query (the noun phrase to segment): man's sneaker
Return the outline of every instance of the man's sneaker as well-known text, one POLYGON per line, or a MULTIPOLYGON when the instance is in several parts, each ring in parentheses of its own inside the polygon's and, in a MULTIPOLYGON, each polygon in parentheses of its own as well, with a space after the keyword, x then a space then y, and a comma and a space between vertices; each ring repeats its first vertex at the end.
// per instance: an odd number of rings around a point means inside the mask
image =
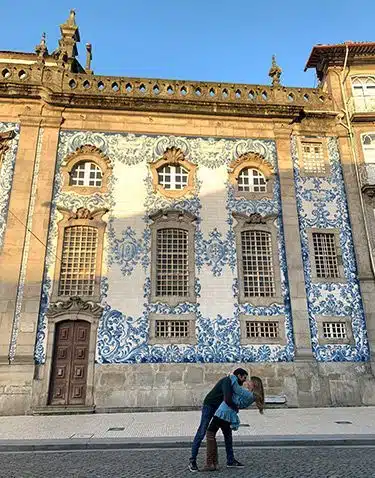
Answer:
POLYGON ((197 464, 195 460, 190 460, 189 469, 192 472, 198 472, 199 470, 197 464))
POLYGON ((233 460, 233 462, 227 464, 227 468, 240 468, 244 467, 244 465, 236 460, 233 460))

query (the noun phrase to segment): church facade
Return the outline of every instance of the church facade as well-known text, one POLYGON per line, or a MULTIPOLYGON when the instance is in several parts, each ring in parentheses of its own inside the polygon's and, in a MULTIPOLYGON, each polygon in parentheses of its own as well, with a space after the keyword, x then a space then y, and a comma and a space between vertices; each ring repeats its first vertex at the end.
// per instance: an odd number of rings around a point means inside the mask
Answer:
POLYGON ((375 384, 372 357, 375 345, 374 221, 375 173, 375 43, 348 43, 340 45, 319 45, 313 48, 306 67, 315 68, 320 82, 317 88, 290 88, 281 84, 281 71, 274 59, 269 73, 272 85, 245 85, 97 76, 91 71, 91 48, 88 44, 85 68, 77 61, 79 33, 73 10, 62 26, 58 49, 49 54, 44 37, 33 53, 0 52, 0 414, 80 412, 133 409, 189 408, 199 406, 210 385, 239 364, 264 380, 268 401, 295 406, 375 405, 375 384))

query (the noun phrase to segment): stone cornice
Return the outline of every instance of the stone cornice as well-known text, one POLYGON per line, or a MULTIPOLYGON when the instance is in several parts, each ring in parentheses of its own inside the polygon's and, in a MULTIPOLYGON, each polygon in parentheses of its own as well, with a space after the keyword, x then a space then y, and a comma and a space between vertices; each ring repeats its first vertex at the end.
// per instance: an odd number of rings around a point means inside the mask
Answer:
POLYGON ((50 304, 47 314, 48 317, 55 317, 69 313, 78 314, 82 313, 96 317, 100 317, 104 309, 99 304, 89 301, 85 301, 78 297, 71 297, 65 301, 60 301, 50 304))
POLYGON ((62 69, 37 65, 29 66, 3 63, 0 72, 0 97, 14 97, 34 99, 41 99, 50 105, 73 108, 144 111, 240 116, 291 118, 296 119, 307 115, 334 116, 332 98, 320 89, 277 86, 198 82, 171 80, 127 78, 121 77, 110 77, 82 74, 74 74, 62 69))

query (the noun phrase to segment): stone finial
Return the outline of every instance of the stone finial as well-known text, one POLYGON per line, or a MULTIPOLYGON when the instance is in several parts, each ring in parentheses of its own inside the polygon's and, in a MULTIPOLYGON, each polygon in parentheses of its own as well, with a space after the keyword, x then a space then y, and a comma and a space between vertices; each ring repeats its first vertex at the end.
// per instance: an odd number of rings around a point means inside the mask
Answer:
POLYGON ((90 43, 86 43, 86 60, 85 71, 88 73, 92 72, 91 71, 92 51, 92 46, 90 43))
POLYGON ((274 54, 272 57, 272 63, 271 67, 269 71, 269 76, 271 77, 272 81, 272 86, 276 86, 280 85, 280 78, 282 73, 282 69, 277 65, 276 61, 276 57, 274 54))
POLYGON ((67 20, 66 25, 72 26, 76 26, 75 15, 75 9, 71 9, 70 12, 69 16, 67 20))
POLYGON ((48 55, 48 50, 46 42, 46 33, 43 33, 39 44, 35 47, 35 51, 39 57, 43 58, 44 57, 48 55))

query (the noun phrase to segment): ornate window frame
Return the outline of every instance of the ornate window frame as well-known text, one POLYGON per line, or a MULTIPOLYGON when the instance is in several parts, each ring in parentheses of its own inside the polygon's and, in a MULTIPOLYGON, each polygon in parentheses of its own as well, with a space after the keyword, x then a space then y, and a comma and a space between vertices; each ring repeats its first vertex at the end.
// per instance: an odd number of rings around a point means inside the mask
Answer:
POLYGON ((287 343, 285 327, 285 315, 262 316, 248 315, 242 314, 239 316, 240 322, 241 344, 245 345, 254 344, 252 345, 261 344, 269 344, 286 345, 287 343), (278 326, 279 336, 276 338, 269 338, 257 337, 251 338, 247 337, 246 330, 246 323, 250 321, 259 322, 277 322, 278 326))
POLYGON ((178 314, 180 315, 172 314, 168 315, 166 314, 150 314, 149 319, 149 338, 148 342, 150 345, 157 344, 194 344, 197 342, 196 333, 195 327, 196 319, 194 314, 188 313, 190 314, 178 314), (156 337, 156 322, 161 320, 164 321, 188 321, 188 337, 176 337, 170 338, 156 337))
POLYGON ((237 267, 239 282, 239 299, 240 303, 250 303, 255 306, 268 306, 275 303, 283 303, 283 299, 281 287, 281 279, 280 264, 278 252, 278 243, 277 239, 278 231, 276 224, 277 215, 262 216, 257 213, 247 216, 236 213, 232 215, 236 219, 237 223, 234 227, 236 238, 237 262, 237 267), (244 285, 242 264, 243 262, 241 233, 247 231, 256 231, 254 230, 267 232, 271 234, 272 256, 272 261, 274 276, 275 293, 273 296, 263 297, 253 296, 255 297, 245 297, 243 283, 244 285))
POLYGON ((322 177, 322 178, 330 176, 331 172, 328 150, 327 137, 320 137, 304 135, 302 136, 298 136, 297 146, 298 150, 298 156, 300 159, 299 163, 300 165, 300 173, 301 177, 322 177), (324 163, 324 167, 325 171, 320 173, 312 173, 305 170, 305 164, 303 148, 303 143, 307 143, 318 144, 322 145, 323 157, 324 163))
POLYGON ((352 321, 351 317, 347 316, 328 316, 318 315, 316 317, 316 321, 318 333, 318 341, 320 345, 337 344, 345 344, 354 345, 355 343, 352 330, 352 321), (346 333, 347 337, 334 339, 335 338, 324 338, 324 330, 323 323, 345 323, 346 333))
POLYGON ((311 268, 311 279, 313 283, 346 283, 347 281, 343 265, 342 254, 342 250, 340 244, 340 230, 337 228, 308 228, 307 230, 309 253, 311 268), (336 254, 337 258, 338 270, 338 277, 321 278, 317 276, 316 263, 315 258, 313 238, 313 233, 329 233, 334 234, 336 254))
POLYGON ((240 156, 238 159, 231 162, 228 168, 229 178, 229 182, 233 185, 235 197, 240 197, 249 200, 254 200, 266 198, 271 199, 273 198, 273 194, 275 179, 275 171, 273 165, 264 158, 260 153, 250 152, 240 156), (253 168, 259 170, 264 176, 266 180, 267 191, 261 192, 239 191, 238 186, 238 178, 242 170, 249 168, 253 168))
POLYGON ((97 193, 105 193, 108 189, 109 178, 112 172, 113 166, 109 158, 98 148, 92 145, 83 145, 65 158, 62 166, 61 167, 61 173, 63 180, 63 184, 62 188, 64 192, 73 192, 78 194, 87 195, 97 193), (93 162, 102 170, 102 182, 101 186, 88 186, 70 185, 70 175, 74 167, 80 162, 93 162))
POLYGON ((98 209, 91 212, 85 208, 80 208, 75 212, 62 208, 58 208, 59 212, 64 216, 58 223, 58 239, 56 253, 56 263, 54 273, 54 281, 51 302, 62 301, 66 301, 68 296, 59 296, 59 284, 61 269, 61 262, 65 229, 72 226, 89 226, 97 228, 98 240, 96 258, 96 268, 95 277, 94 294, 89 296, 82 296, 81 299, 89 301, 99 301, 100 295, 100 282, 101 278, 104 235, 107 223, 103 220, 103 215, 107 213, 108 209, 98 209))
POLYGON ((167 303, 171 306, 175 306, 183 302, 188 302, 192 303, 196 302, 195 283, 195 227, 194 222, 197 218, 193 215, 185 211, 170 210, 166 211, 160 211, 150 216, 150 219, 154 222, 150 225, 151 231, 151 239, 152 243, 151 252, 151 301, 167 303), (188 259, 189 275, 188 296, 161 296, 156 294, 156 283, 157 235, 158 230, 170 228, 182 229, 188 232, 188 259))
POLYGON ((171 147, 166 149, 166 150, 161 158, 155 162, 149 164, 152 176, 152 181, 154 192, 157 192, 166 197, 174 199, 183 197, 193 192, 195 187, 195 175, 197 166, 186 159, 184 153, 179 148, 171 147), (166 189, 161 185, 159 184, 158 173, 158 169, 166 165, 176 166, 180 166, 187 170, 188 174, 188 181, 187 186, 180 190, 170 190, 166 189))

